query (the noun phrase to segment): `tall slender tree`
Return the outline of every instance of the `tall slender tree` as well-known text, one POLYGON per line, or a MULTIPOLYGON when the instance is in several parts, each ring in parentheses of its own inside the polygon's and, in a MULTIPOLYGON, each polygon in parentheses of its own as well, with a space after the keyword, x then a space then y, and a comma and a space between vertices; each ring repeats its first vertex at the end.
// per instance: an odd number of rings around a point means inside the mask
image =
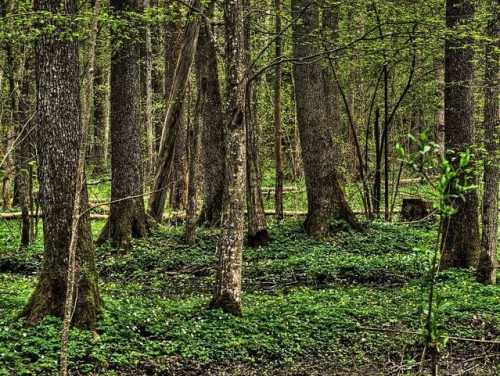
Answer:
MULTIPOLYGON (((269 235, 265 217, 261 187, 261 178, 258 154, 258 144, 259 142, 256 97, 253 82, 248 82, 246 87, 245 104, 246 140, 247 180, 246 178, 247 190, 248 233, 248 244, 253 247, 266 246, 269 242, 269 235)), ((251 60, 251 34, 250 30, 251 26, 251 7, 250 0, 243 0, 243 6, 245 15, 244 22, 244 39, 243 43, 244 49, 245 70, 249 72, 251 60)))
POLYGON ((293 73, 295 80, 295 86, 298 124, 301 142, 308 202, 308 213, 304 224, 306 232, 313 237, 320 238, 328 235, 330 227, 330 221, 335 218, 342 218, 348 221, 354 228, 362 228, 347 203, 336 171, 334 146, 325 108, 325 92, 322 77, 321 63, 316 57, 320 51, 320 47, 316 33, 319 27, 319 5, 305 0, 292 0, 292 11, 293 17, 298 19, 293 28, 293 55, 297 61, 294 65, 293 73))
POLYGON ((487 153, 486 164, 484 170, 484 189, 482 213, 482 229, 481 250, 478 268, 478 277, 479 281, 490 284, 496 284, 498 236, 498 201, 500 174, 500 161, 499 154, 500 150, 498 138, 500 134, 499 109, 499 87, 500 83, 499 74, 499 60, 500 56, 498 52, 500 32, 499 0, 489 0, 489 9, 491 18, 486 32, 493 42, 487 45, 486 56, 485 81, 484 128, 484 142, 487 153))
MULTIPOLYGON (((68 30, 74 27, 72 20, 77 13, 77 0, 69 0, 63 3, 58 0, 36 0, 34 10, 50 12, 57 20, 49 21, 52 25, 53 32, 42 31, 36 42, 35 53, 35 64, 37 87, 37 133, 38 175, 40 186, 40 201, 44 216, 43 226, 44 232, 44 255, 41 273, 36 288, 20 316, 27 317, 29 325, 35 325, 47 315, 62 317, 67 284, 68 254, 71 237, 71 229, 78 171, 78 158, 82 133, 79 75, 79 41, 67 38, 68 30)), ((75 326, 86 329, 95 329, 97 312, 101 304, 97 280, 89 218, 88 213, 81 216, 78 225, 78 239, 75 268, 78 297, 75 304, 72 321, 75 326)), ((87 205, 87 192, 84 184, 79 207, 85 209, 87 205)))
MULTIPOLYGON (((445 148, 449 151, 453 166, 458 166, 459 158, 458 153, 463 152, 474 144, 475 127, 474 120, 473 71, 473 62, 474 54, 470 44, 470 39, 463 36, 463 32, 460 27, 471 22, 474 16, 474 7, 471 0, 446 0, 446 25, 451 33, 445 42, 445 148)), ((442 269, 453 267, 466 268, 477 266, 480 247, 479 226, 479 211, 478 194, 476 190, 472 190, 465 195, 465 199, 454 199, 454 204, 458 212, 446 220, 443 227, 443 252, 440 265, 442 269)))
MULTIPOLYGON (((118 35, 113 35, 114 45, 116 49, 113 54, 111 65, 111 166, 112 174, 110 215, 100 237, 100 242, 110 239, 120 252, 129 250, 132 238, 140 238, 148 235, 148 225, 145 213, 143 195, 143 182, 141 152, 140 59, 140 44, 133 25, 127 30, 133 34, 123 38, 118 35)), ((139 2, 132 0, 111 0, 110 5, 116 13, 118 17, 127 18, 127 12, 142 12, 142 7, 139 2)))
POLYGON ((245 137, 245 94, 246 78, 244 54, 243 9, 242 0, 224 0, 224 18, 226 34, 226 46, 225 53, 227 92, 227 125, 225 131, 225 143, 226 147, 225 164, 225 175, 226 179, 222 212, 221 233, 217 251, 218 255, 218 262, 215 293, 210 304, 212 308, 220 308, 227 312, 240 316, 242 315, 241 298, 241 277, 244 221, 245 179, 246 156, 245 137))

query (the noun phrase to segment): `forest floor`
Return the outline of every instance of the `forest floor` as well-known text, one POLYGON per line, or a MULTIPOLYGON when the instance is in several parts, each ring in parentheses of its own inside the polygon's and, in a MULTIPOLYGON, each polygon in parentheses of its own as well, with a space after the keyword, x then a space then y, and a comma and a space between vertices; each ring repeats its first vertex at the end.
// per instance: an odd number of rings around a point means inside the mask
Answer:
MULTIPOLYGON (((243 281, 244 317, 238 318, 208 308, 215 278, 217 231, 200 228, 197 234, 199 242, 191 248, 181 242, 182 226, 156 227, 151 238, 134 241, 134 249, 130 255, 117 259, 106 245, 96 249, 101 291, 105 304, 98 323, 98 336, 73 329, 71 336, 71 369, 73 375, 407 375, 426 374, 430 368, 428 358, 423 360, 422 309, 429 293, 426 278, 430 253, 419 244, 428 243, 432 246, 436 233, 434 224, 427 222, 414 225, 374 222, 366 234, 355 233, 342 223, 334 223, 334 236, 321 242, 310 239, 301 231, 301 218, 291 218, 280 224, 270 220, 271 243, 264 248, 244 250, 243 281)), ((18 251, 18 222, 4 220, 0 225, 0 375, 56 375, 60 343, 60 320, 48 317, 38 327, 28 328, 15 318, 33 291, 42 258, 43 247, 40 239, 26 250, 18 251)), ((440 371, 446 375, 500 375, 500 344, 492 342, 500 340, 500 286, 483 286, 475 282, 473 274, 468 271, 449 271, 438 274, 438 290, 443 302, 436 319, 451 338, 440 356, 440 371)), ((99 234, 103 222, 93 222, 94 234, 99 234)))

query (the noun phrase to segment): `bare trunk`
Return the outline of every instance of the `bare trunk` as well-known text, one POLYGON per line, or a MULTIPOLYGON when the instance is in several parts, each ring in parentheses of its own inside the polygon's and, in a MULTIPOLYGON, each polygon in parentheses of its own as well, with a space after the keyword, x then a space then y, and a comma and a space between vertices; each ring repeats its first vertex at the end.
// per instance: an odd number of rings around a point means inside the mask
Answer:
MULTIPOLYGON (((260 247, 269 244, 269 238, 264 211, 261 189, 261 179, 259 162, 258 157, 258 129, 257 110, 255 93, 252 82, 248 82, 245 95, 245 114, 246 128, 247 194, 248 230, 248 245, 252 247, 260 247)), ((251 19, 250 18, 251 11, 250 0, 243 0, 243 5, 246 15, 244 21, 244 59, 245 69, 249 70, 251 59, 250 30, 251 19)))
POLYGON ((200 124, 201 96, 202 91, 198 87, 197 99, 194 111, 194 115, 192 119, 189 123, 189 131, 188 135, 189 145, 188 153, 189 167, 188 203, 186 217, 186 222, 184 236, 184 240, 188 245, 193 246, 196 241, 196 231, 197 221, 196 217, 197 205, 197 195, 198 171, 200 152, 201 139, 200 124))
MULTIPOLYGON (((143 183, 141 153, 140 73, 140 54, 138 41, 128 40, 121 40, 121 44, 114 53, 111 65, 111 166, 112 174, 110 215, 100 237, 100 242, 110 239, 119 252, 130 252, 132 238, 140 238, 148 235, 148 225, 145 214, 143 198, 143 183)), ((110 4, 120 17, 126 17, 126 12, 141 12, 142 8, 133 0, 122 1, 111 0, 110 4)))
MULTIPOLYGON (((44 246, 45 250, 40 278, 30 300, 20 316, 27 317, 29 325, 35 325, 48 315, 62 317, 64 309, 64 299, 67 287, 68 253, 72 229, 67 225, 72 222, 78 171, 78 158, 82 133, 79 78, 78 42, 60 38, 63 26, 55 25, 55 33, 43 34, 36 41, 36 56, 38 147, 38 168, 41 204, 44 215, 44 246)), ((72 321, 75 326, 85 329, 95 329, 97 312, 102 303, 97 282, 97 271, 95 266, 91 231, 87 213, 81 217, 78 226, 78 239, 75 264, 75 271, 78 295, 73 312, 72 321)), ((64 6, 57 0, 48 0, 36 2, 36 10, 47 10, 57 14, 77 14, 77 1, 67 1, 64 6)), ((81 192, 80 208, 87 208, 87 193, 85 185, 81 192)))
POLYGON ((225 159, 226 182, 225 186, 222 212, 221 233, 217 251, 219 260, 218 262, 215 292, 211 302, 211 308, 220 308, 227 312, 240 316, 242 315, 241 298, 241 278, 244 220, 245 178, 245 87, 246 83, 245 60, 243 53, 243 8, 241 0, 224 0, 224 17, 226 32, 226 70, 228 105, 228 121, 225 133, 226 154, 225 159))
MULTIPOLYGON (((274 128, 275 132, 274 137, 274 151, 276 168, 275 169, 275 209, 278 220, 282 220, 284 216, 283 191, 284 179, 282 157, 282 144, 281 139, 282 135, 281 122, 282 124, 281 109, 281 94, 282 72, 281 64, 277 64, 275 68, 274 93, 274 128)), ((281 36, 282 30, 281 11, 282 13, 282 0, 275 0, 275 10, 276 14, 275 19, 276 42, 275 51, 275 58, 278 59, 282 56, 283 41, 281 36)))
POLYGON ((342 218, 346 220, 354 227, 358 229, 362 228, 347 203, 333 162, 335 159, 333 142, 327 120, 325 108, 325 95, 320 62, 315 59, 308 60, 306 56, 315 56, 319 50, 316 38, 312 35, 319 25, 319 18, 318 5, 312 4, 304 0, 292 0, 292 7, 293 16, 300 18, 300 22, 294 25, 293 31, 294 57, 301 60, 300 64, 294 64, 295 89, 296 94, 298 123, 300 134, 308 200, 308 214, 304 225, 307 233, 317 239, 328 235, 330 230, 330 221, 335 218, 342 218))
POLYGON ((488 284, 496 284, 498 233, 498 199, 500 175, 500 165, 498 137, 500 133, 499 112, 499 54, 494 50, 499 48, 500 24, 498 13, 498 0, 489 0, 489 7, 492 14, 492 19, 489 24, 487 31, 493 42, 487 46, 486 57, 484 120, 484 141, 487 157, 484 169, 484 190, 482 214, 482 229, 481 250, 478 268, 478 281, 488 284))
MULTIPOLYGON (((446 150, 452 150, 453 154, 448 155, 453 159, 451 164, 457 168, 460 160, 458 153, 463 152, 474 144, 475 127, 474 122, 473 73, 473 52, 471 48, 466 46, 470 41, 460 36, 452 35, 446 40, 445 61, 445 140, 446 150)), ((446 219, 443 228, 443 252, 440 265, 441 269, 454 267, 461 268, 468 268, 477 266, 480 247, 478 214, 478 197, 477 190, 467 192, 465 196, 465 201, 459 198, 454 200, 454 205, 457 210, 456 214, 446 219)), ((447 0, 446 19, 449 30, 454 33, 458 33, 456 27, 471 21, 474 15, 474 6, 467 0, 447 0)))
POLYGON ((201 0, 193 0, 191 12, 188 18, 190 20, 183 36, 182 47, 178 59, 169 97, 167 113, 165 118, 158 157, 155 180, 150 200, 150 214, 155 220, 160 221, 162 217, 167 195, 166 189, 171 181, 171 176, 176 177, 171 173, 174 165, 175 156, 174 149, 179 144, 178 137, 182 135, 180 118, 182 118, 182 104, 189 77, 190 70, 194 59, 199 31, 201 19, 192 9, 200 9, 201 5, 201 0))
MULTIPOLYGON (((196 61, 198 86, 202 93, 202 148, 201 152, 203 171, 203 199, 204 203, 199 222, 204 222, 212 226, 220 225, 225 176, 224 159, 225 154, 223 109, 218 75, 216 51, 214 44, 209 35, 208 26, 205 22, 201 28, 196 61)), ((214 11, 209 11, 209 15, 214 11)))

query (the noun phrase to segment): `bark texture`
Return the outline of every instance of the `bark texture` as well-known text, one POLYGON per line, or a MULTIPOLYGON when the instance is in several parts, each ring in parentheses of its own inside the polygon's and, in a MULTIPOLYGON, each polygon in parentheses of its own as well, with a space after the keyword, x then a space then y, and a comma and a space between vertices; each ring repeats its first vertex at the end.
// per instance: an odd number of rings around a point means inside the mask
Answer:
MULTIPOLYGON (((150 214, 156 221, 161 221, 166 199, 166 189, 172 180, 172 170, 175 164, 175 148, 180 145, 180 139, 186 137, 185 125, 181 125, 180 119, 182 118, 182 104, 188 82, 191 66, 194 60, 201 19, 194 13, 193 9, 200 9, 201 4, 201 0, 193 0, 191 12, 188 16, 190 20, 183 35, 181 50, 178 58, 173 80, 170 90, 167 113, 165 119, 161 140, 155 179, 153 187, 153 192, 150 199, 150 214)), ((181 147, 185 148, 186 144, 184 140, 181 147)))
MULTIPOLYGON (((248 239, 248 245, 252 247, 266 246, 269 242, 269 235, 267 228, 264 210, 261 188, 261 178, 258 154, 258 145, 259 141, 256 98, 255 92, 253 86, 253 82, 248 82, 246 87, 245 104, 246 138, 247 184, 248 239)), ((250 43, 251 7, 250 0, 242 0, 245 14, 244 25, 244 62, 246 71, 249 71, 251 62, 251 41, 250 43)))
POLYGON ((298 60, 293 69, 295 83, 297 114, 306 183, 308 203, 308 213, 304 224, 306 233, 316 238, 321 238, 329 234, 331 220, 337 218, 344 219, 357 229, 362 229, 346 201, 343 190, 340 184, 335 164, 335 148, 326 112, 325 95, 321 62, 316 58, 307 60, 307 56, 316 55, 320 50, 315 33, 319 26, 319 5, 305 0, 292 0, 292 12, 294 18, 299 17, 299 22, 293 25, 293 50, 294 58, 298 60))
MULTIPOLYGON (((28 318, 28 325, 35 325, 47 315, 63 317, 66 288, 68 253, 71 234, 70 224, 72 219, 81 133, 81 119, 79 74, 78 41, 69 41, 59 37, 65 26, 57 25, 54 34, 42 34, 36 42, 37 120, 38 175, 40 184, 40 201, 44 216, 44 246, 45 250, 41 274, 35 290, 21 316, 28 318)), ((79 237, 76 260, 76 276, 78 296, 72 321, 75 326, 85 329, 95 329, 97 311, 102 304, 97 283, 97 271, 95 267, 91 232, 88 214, 82 216, 79 225, 79 237)), ((34 3, 37 11, 46 10, 56 14, 77 14, 77 1, 67 1, 62 5, 59 0, 41 0, 34 3)), ((87 194, 85 186, 81 196, 81 208, 87 208, 87 194)))
POLYGON ((212 308, 220 308, 224 311, 238 316, 242 316, 241 297, 241 277, 244 221, 245 179, 245 153, 245 69, 243 51, 243 6, 241 0, 224 0, 224 17, 226 33, 226 69, 228 104, 228 121, 225 133, 226 156, 225 160, 226 182, 225 186, 222 212, 221 233, 217 251, 218 255, 218 262, 215 293, 210 304, 212 308))
MULTIPOLYGON (((110 239, 119 252, 129 252, 132 238, 140 238, 148 235, 148 226, 144 209, 143 194, 143 183, 141 153, 141 116, 140 97, 141 93, 140 80, 140 45, 132 38, 120 41, 119 47, 114 52, 111 64, 111 168, 112 174, 110 215, 100 237, 100 242, 110 239)), ((111 0, 110 5, 117 13, 118 17, 127 17, 123 12, 142 12, 142 7, 134 0, 121 1, 111 0)), ((118 36, 113 36, 116 45, 118 36)))
MULTIPOLYGON (((284 217, 283 191, 284 179, 282 153, 282 144, 281 140, 282 134, 281 122, 282 124, 281 107, 281 96, 282 70, 281 63, 275 66, 274 93, 274 144, 275 168, 275 209, 278 220, 282 220, 284 217)), ((282 0, 275 0, 275 10, 276 14, 275 19, 275 31, 277 35, 275 43, 275 58, 277 59, 281 58, 283 46, 283 41, 281 36, 282 30, 282 22, 281 18, 282 6, 282 0)))
MULTIPOLYGON (((445 49, 445 147, 450 153, 449 157, 454 158, 453 165, 457 168, 459 161, 458 153, 463 152, 474 144, 475 127, 474 119, 473 76, 473 65, 472 61, 474 56, 472 49, 465 46, 471 42, 456 34, 451 36, 446 40, 445 49)), ((440 265, 441 269, 454 267, 461 268, 476 267, 480 249, 478 195, 474 189, 465 195, 465 200, 455 199, 454 204, 458 212, 446 220, 443 227, 443 252, 440 265)), ((467 0, 446 0, 446 23, 449 30, 456 33, 457 27, 471 21, 474 15, 474 8, 471 2, 467 0)))
POLYGON ((493 42, 487 46, 486 57, 484 120, 484 142, 487 153, 487 158, 484 170, 484 191, 482 213, 482 228, 481 249, 478 268, 478 281, 489 284, 496 284, 498 236, 498 201, 500 174, 500 160, 499 155, 500 149, 498 139, 500 135, 499 110, 499 55, 497 51, 499 47, 500 27, 499 5, 498 0, 489 0, 489 9, 492 15, 487 31, 493 42))
POLYGON ((204 22, 201 28, 196 59, 197 78, 200 82, 198 86, 202 93, 202 141, 201 156, 203 171, 203 206, 200 221, 206 223, 212 227, 220 224, 225 175, 224 160, 225 151, 224 138, 224 119, 217 65, 216 48, 209 35, 209 26, 204 22))

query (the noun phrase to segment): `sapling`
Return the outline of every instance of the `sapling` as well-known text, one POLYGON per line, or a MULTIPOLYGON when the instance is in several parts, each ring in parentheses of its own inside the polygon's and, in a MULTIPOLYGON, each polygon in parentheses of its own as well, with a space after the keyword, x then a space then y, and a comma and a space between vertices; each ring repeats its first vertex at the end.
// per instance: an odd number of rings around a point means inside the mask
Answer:
POLYGON ((441 254, 446 240, 447 230, 444 225, 446 223, 445 219, 455 214, 457 210, 454 204, 455 200, 464 200, 467 192, 477 187, 469 183, 471 154, 469 150, 458 154, 459 164, 454 164, 446 155, 441 155, 439 145, 429 139, 429 130, 425 130, 419 137, 408 135, 412 142, 416 144, 418 150, 407 155, 399 143, 395 149, 405 164, 422 175, 423 179, 431 186, 432 205, 439 220, 439 229, 434 247, 430 250, 428 244, 419 245, 419 249, 424 252, 428 251, 430 255, 426 281, 428 284, 429 292, 423 307, 421 334, 426 340, 424 354, 429 353, 431 357, 432 367, 432 375, 438 375, 440 353, 445 347, 449 338, 446 332, 446 327, 442 317, 450 303, 443 298, 436 289, 436 279, 438 274, 441 254), (432 178, 432 172, 438 170, 438 180, 432 178))

